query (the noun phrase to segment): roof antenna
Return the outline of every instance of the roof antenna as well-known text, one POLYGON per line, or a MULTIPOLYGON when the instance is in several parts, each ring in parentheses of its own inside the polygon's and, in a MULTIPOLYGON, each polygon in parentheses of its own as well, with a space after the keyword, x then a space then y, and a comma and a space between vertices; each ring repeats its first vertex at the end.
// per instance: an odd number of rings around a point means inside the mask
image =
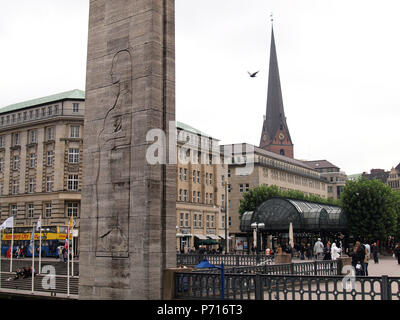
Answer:
POLYGON ((270 16, 270 18, 272 25, 274 20, 273 14, 271 11, 270 16))

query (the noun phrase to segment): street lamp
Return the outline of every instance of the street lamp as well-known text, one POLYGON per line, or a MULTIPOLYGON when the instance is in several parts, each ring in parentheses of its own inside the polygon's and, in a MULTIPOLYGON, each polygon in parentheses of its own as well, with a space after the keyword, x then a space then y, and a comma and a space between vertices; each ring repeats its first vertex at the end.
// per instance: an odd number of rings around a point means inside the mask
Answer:
POLYGON ((228 227, 228 205, 227 207, 228 202, 227 197, 228 199, 228 185, 227 181, 224 182, 225 200, 224 206, 225 212, 225 221, 224 225, 225 229, 225 254, 228 254, 229 252, 228 227))
POLYGON ((258 233, 260 229, 264 229, 266 224, 262 223, 253 222, 251 225, 251 226, 253 229, 253 245, 256 249, 256 253, 259 253, 260 251, 260 246, 258 246, 258 233))

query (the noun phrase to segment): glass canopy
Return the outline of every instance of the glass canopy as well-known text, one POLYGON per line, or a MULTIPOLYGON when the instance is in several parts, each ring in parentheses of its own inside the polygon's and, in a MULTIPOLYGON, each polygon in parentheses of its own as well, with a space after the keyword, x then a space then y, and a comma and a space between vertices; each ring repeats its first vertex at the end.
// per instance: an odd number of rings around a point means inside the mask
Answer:
POLYGON ((253 212, 245 212, 242 216, 240 227, 241 232, 252 232, 251 222, 265 223, 265 231, 287 231, 291 222, 295 231, 345 231, 347 228, 347 221, 346 216, 340 207, 318 203, 282 198, 271 198, 264 202, 253 212))

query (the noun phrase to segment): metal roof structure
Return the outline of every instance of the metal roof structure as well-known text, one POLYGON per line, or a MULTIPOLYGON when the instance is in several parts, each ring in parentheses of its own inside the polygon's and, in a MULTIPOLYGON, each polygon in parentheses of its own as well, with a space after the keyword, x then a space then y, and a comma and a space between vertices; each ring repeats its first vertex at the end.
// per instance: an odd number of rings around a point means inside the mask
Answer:
POLYGON ((320 169, 331 168, 340 169, 340 168, 326 160, 315 160, 311 161, 304 161, 305 163, 306 164, 312 168, 318 170, 316 169, 320 169))
POLYGON ((81 90, 77 89, 73 90, 48 96, 39 98, 18 103, 7 106, 0 109, 0 113, 4 113, 11 112, 35 106, 46 104, 69 99, 84 100, 85 98, 85 92, 81 90))
POLYGON ((241 232, 252 232, 251 224, 254 222, 265 224, 265 231, 287 231, 291 222, 295 231, 343 231, 347 230, 347 219, 345 214, 340 207, 318 203, 298 200, 294 200, 286 198, 271 198, 264 202, 253 212, 245 212, 242 216, 240 227, 241 232))
MULTIPOLYGON (((178 129, 182 129, 182 130, 196 134, 207 138, 211 138, 213 137, 191 126, 179 121, 176 121, 176 125, 178 129)), ((213 139, 218 140, 218 139, 213 138, 213 139)))

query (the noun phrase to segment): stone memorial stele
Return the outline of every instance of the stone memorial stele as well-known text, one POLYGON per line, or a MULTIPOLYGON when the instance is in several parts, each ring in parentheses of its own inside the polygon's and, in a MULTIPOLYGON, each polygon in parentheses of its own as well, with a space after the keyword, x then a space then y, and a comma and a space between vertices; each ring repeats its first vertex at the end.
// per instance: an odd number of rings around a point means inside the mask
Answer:
POLYGON ((176 164, 164 164, 149 164, 146 157, 147 149, 153 143, 145 138, 150 129, 162 129, 167 137, 166 154, 168 154, 169 121, 175 121, 175 53, 174 0, 90 0, 86 90, 82 204, 80 223, 80 262, 79 299, 161 299, 163 269, 175 267, 176 183, 176 164))

